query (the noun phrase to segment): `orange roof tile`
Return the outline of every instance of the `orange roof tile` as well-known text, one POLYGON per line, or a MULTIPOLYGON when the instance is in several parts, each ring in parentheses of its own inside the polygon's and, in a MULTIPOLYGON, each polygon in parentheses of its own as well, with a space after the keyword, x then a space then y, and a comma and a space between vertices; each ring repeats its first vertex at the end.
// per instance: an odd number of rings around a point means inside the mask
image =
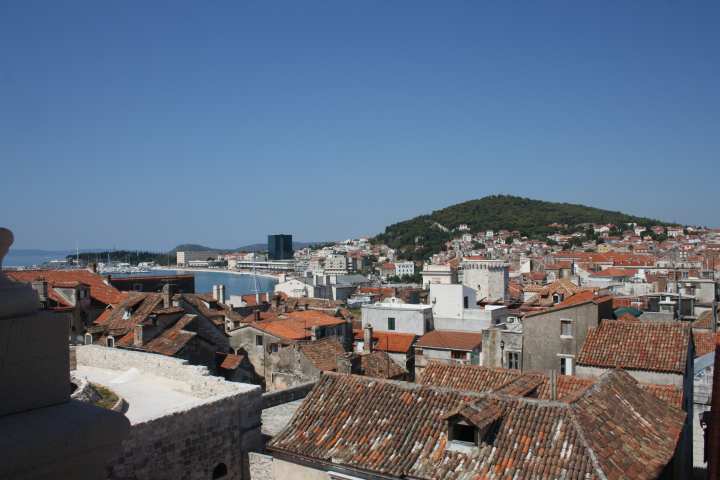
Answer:
POLYGON ((684 374, 686 362, 693 359, 687 359, 688 344, 690 336, 690 326, 679 322, 631 322, 611 320, 603 320, 599 326, 591 328, 578 356, 576 364, 602 368, 619 368, 684 374))
POLYGON ((444 330, 434 330, 424 335, 418 340, 417 347, 426 348, 437 348, 453 350, 459 350, 470 351, 482 344, 482 333, 467 332, 444 330))
POLYGON ((17 281, 24 282, 30 282, 34 280, 45 279, 51 287, 54 283, 78 282, 90 286, 90 296, 99 302, 107 305, 121 302, 125 298, 125 294, 114 287, 105 283, 104 278, 98 274, 85 270, 25 270, 21 271, 7 271, 6 274, 11 278, 17 281))

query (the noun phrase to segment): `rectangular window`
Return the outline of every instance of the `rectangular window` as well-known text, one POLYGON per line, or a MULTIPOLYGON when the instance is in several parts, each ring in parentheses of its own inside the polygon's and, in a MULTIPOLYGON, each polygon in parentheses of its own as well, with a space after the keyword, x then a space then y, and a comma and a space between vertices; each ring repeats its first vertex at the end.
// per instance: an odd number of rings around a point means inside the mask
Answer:
POLYGON ((561 331, 560 333, 561 337, 572 337, 573 335, 573 325, 571 320, 561 320, 561 331))
POLYGON ((573 357, 560 357, 560 373, 563 375, 573 375, 573 357))
POLYGON ((468 309, 469 307, 469 300, 467 296, 464 296, 463 301, 463 305, 464 309, 468 309))
POLYGON ((420 348, 416 348, 415 351, 415 355, 418 356, 422 356, 423 354, 423 350, 420 348))
POLYGON ((396 327, 395 322, 395 318, 391 317, 388 317, 388 330, 390 331, 394 331, 396 327))
POLYGON ((274 353, 278 352, 278 344, 276 343, 272 343, 270 347, 271 347, 271 352, 274 353))
POLYGON ((261 335, 256 335, 256 346, 262 346, 263 344, 263 336, 261 335))
POLYGON ((457 351, 453 350, 452 352, 451 350, 451 358, 457 360, 466 360, 467 358, 467 352, 461 351, 457 351))
POLYGON ((520 368, 520 356, 519 352, 507 352, 507 364, 509 369, 514 369, 519 370, 520 368))

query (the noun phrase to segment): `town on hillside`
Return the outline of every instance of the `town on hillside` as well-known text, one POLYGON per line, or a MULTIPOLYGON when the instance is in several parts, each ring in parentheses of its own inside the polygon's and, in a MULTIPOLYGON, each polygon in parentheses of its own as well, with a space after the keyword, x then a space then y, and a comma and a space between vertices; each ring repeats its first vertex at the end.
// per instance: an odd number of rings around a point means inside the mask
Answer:
MULTIPOLYGON (((443 242, 428 249, 423 235, 414 236, 409 246, 390 246, 387 234, 294 248, 292 234, 269 235, 266 248, 231 252, 196 247, 176 251, 168 267, 182 272, 152 271, 155 261, 131 262, 123 274, 78 255, 56 265, 0 271, 0 332, 13 332, 4 352, 3 392, 0 422, 20 421, 57 424, 46 441, 68 440, 63 450, 44 451, 33 472, 66 471, 65 478, 406 479, 534 478, 591 479, 666 479, 711 478, 720 454, 720 396, 715 378, 720 267, 720 229, 666 224, 556 222, 531 233, 512 228, 478 229, 470 222, 430 226, 443 235, 443 242), (234 294, 220 280, 208 291, 195 291, 197 271, 273 278, 274 289, 234 294), (58 411, 46 418, 33 416, 50 406, 58 411), (8 366, 22 366, 23 376, 11 373, 8 366), (67 460, 82 451, 84 461, 67 460)), ((33 442, 24 436, 3 451, 20 452, 33 442)), ((20 458, 0 467, 0 472, 19 472, 24 462, 20 458)), ((13 234, 3 228, 1 257, 11 248, 13 234)))

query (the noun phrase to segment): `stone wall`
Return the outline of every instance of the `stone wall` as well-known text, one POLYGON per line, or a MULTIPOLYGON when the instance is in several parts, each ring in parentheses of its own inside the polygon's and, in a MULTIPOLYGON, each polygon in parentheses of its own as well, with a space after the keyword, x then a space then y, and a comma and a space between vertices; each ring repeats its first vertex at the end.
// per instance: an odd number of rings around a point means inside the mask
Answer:
POLYGON ((239 480, 250 478, 248 452, 263 447, 260 429, 262 400, 259 387, 227 381, 208 375, 207 368, 189 365, 182 360, 165 356, 89 345, 76 348, 78 364, 122 371, 135 368, 160 376, 183 382, 195 397, 205 399, 204 403, 186 408, 177 408, 164 415, 132 425, 130 434, 112 460, 108 473, 108 480, 194 480, 218 478, 239 480), (225 476, 216 475, 226 471, 225 476))
POLYGON ((213 472, 222 470, 224 466, 227 471, 226 479, 249 479, 248 451, 261 448, 262 442, 260 432, 260 395, 247 395, 226 397, 187 410, 133 425, 128 439, 123 442, 122 449, 111 464, 108 480, 136 480, 165 479, 170 480, 193 479, 213 479, 213 472))
POLYGON ((275 406, 304 398, 315 385, 316 381, 305 383, 288 389, 262 394, 262 409, 266 409, 275 406))
POLYGON ((199 398, 209 398, 217 395, 234 394, 238 392, 238 387, 247 385, 230 382, 226 382, 223 378, 211 376, 207 368, 203 366, 190 365, 184 360, 166 356, 115 348, 110 348, 94 345, 85 345, 76 348, 76 356, 78 365, 92 366, 106 369, 123 371, 133 368, 150 372, 155 375, 186 383, 190 388, 190 392, 199 398))

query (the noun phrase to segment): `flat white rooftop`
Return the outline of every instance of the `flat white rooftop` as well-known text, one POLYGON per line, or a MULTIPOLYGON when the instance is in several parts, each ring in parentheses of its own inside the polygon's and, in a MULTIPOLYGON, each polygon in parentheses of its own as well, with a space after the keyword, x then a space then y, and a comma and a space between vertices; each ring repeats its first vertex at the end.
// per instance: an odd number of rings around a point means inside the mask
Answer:
POLYGON ((432 309, 432 305, 420 304, 396 303, 391 303, 375 302, 377 303, 363 305, 362 308, 375 308, 379 309, 402 310, 423 310, 432 309))
POLYGON ((123 371, 94 367, 78 365, 76 374, 86 378, 92 383, 97 383, 110 389, 125 399, 130 407, 125 414, 132 424, 139 423, 169 414, 174 411, 184 410, 201 404, 207 401, 192 394, 187 383, 151 374, 133 367, 123 371))

